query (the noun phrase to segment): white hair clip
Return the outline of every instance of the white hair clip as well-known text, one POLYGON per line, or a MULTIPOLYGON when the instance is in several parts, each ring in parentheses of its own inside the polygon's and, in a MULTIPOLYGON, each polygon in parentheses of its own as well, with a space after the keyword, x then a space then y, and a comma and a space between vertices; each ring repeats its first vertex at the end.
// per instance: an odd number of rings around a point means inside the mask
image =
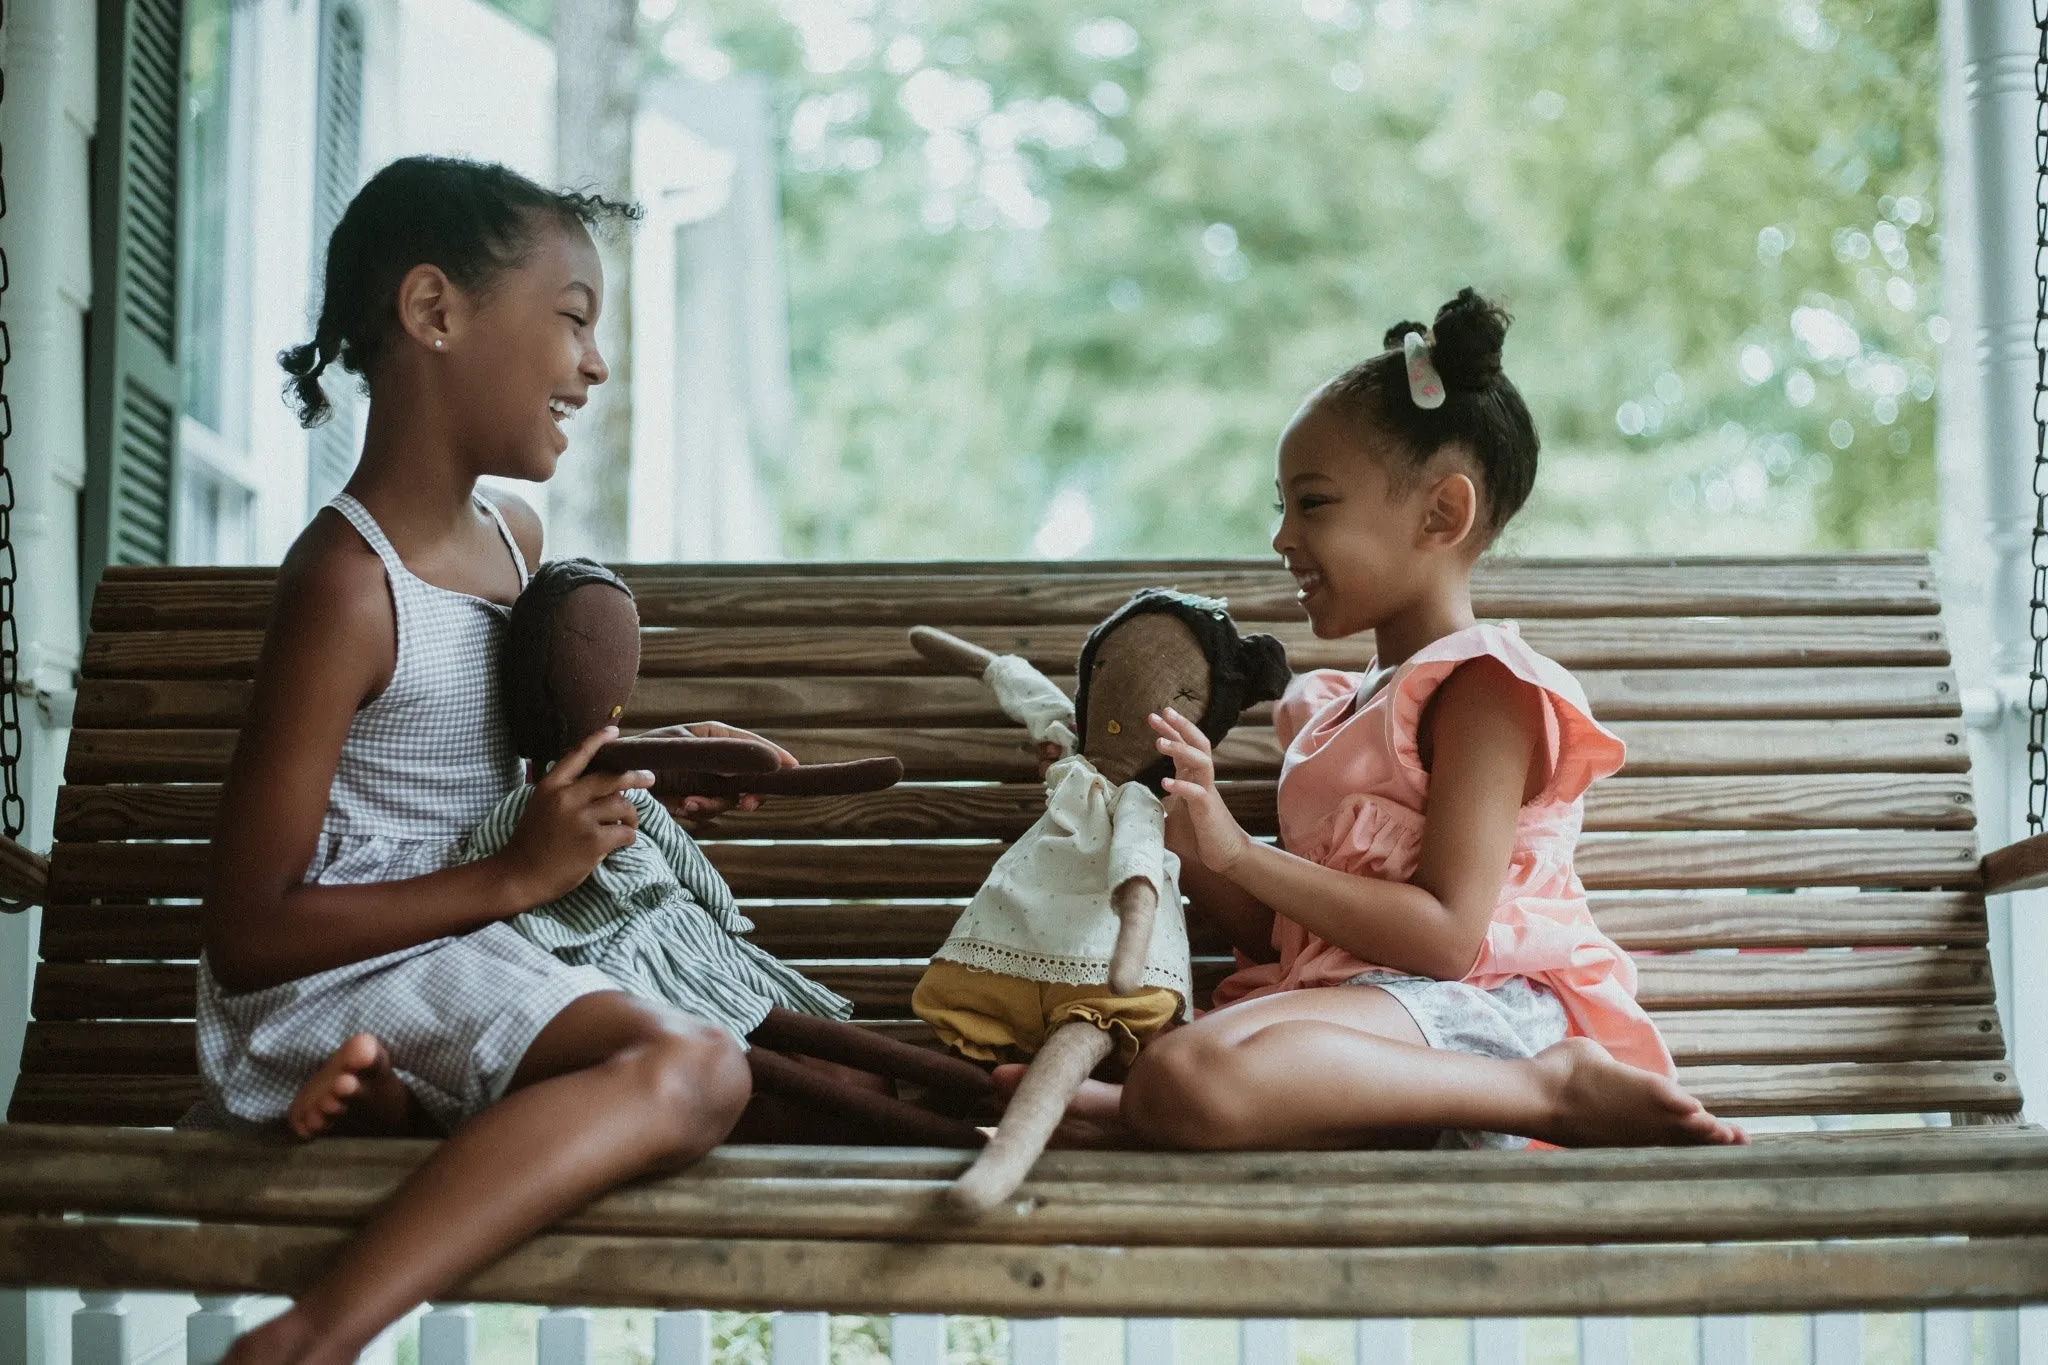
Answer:
POLYGON ((1443 406, 1446 394, 1442 380, 1431 359, 1428 342, 1421 332, 1410 331, 1404 335, 1402 346, 1404 352, 1410 397, 1418 409, 1433 410, 1443 406))

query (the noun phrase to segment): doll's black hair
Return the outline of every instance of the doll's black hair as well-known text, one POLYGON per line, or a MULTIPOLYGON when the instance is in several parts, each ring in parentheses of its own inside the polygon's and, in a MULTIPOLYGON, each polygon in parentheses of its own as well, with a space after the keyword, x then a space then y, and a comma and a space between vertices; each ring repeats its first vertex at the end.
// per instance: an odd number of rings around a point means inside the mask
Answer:
POLYGON ((595 584, 609 585, 633 599, 631 588, 611 570, 588 558, 570 558, 546 562, 535 572, 512 607, 500 660, 502 697, 516 751, 521 758, 549 763, 586 736, 569 734, 566 717, 547 687, 557 614, 562 602, 575 590, 595 584))
POLYGON ((1383 350, 1325 384, 1315 399, 1363 421, 1390 440, 1401 463, 1396 477, 1415 474, 1444 446, 1456 444, 1469 452, 1479 467, 1485 504, 1481 523, 1489 536, 1498 532, 1526 501, 1535 480, 1540 440, 1525 402, 1502 368, 1501 351, 1512 318, 1504 309, 1467 287, 1438 311, 1433 326, 1413 321, 1398 322, 1384 334, 1383 350), (1434 409, 1419 408, 1410 395, 1403 343, 1410 331, 1432 338, 1428 353, 1446 391, 1443 405, 1434 409))
MULTIPOLYGON (((1240 635, 1224 601, 1159 587, 1140 591, 1090 632, 1079 655, 1075 709, 1078 734, 1087 735, 1087 705, 1095 657, 1103 641, 1119 627, 1140 614, 1159 613, 1175 616, 1188 626, 1210 664, 1209 700, 1196 725, 1213 744, 1221 742, 1247 707, 1279 698, 1292 678, 1283 643, 1271 634, 1240 635)), ((1134 778, 1157 791, 1173 770, 1171 760, 1163 758, 1134 778)))
POLYGON ((598 195, 548 189, 502 165, 449 157, 413 156, 387 164, 362 186, 341 216, 327 244, 320 314, 312 340, 279 353, 286 374, 285 395, 306 428, 327 418, 331 407, 317 380, 331 362, 358 376, 366 375, 388 331, 396 322, 396 290, 409 271, 422 264, 437 266, 461 289, 480 291, 524 259, 541 226, 549 221, 591 229, 643 216, 640 207, 598 195))

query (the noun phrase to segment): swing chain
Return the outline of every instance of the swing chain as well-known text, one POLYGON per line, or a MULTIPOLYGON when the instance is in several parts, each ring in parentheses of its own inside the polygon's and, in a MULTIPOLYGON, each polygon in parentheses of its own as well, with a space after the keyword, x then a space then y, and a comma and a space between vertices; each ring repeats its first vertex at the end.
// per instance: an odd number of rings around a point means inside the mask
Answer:
MULTIPOLYGON (((12 543, 11 520, 15 502, 14 481, 6 459, 6 443, 12 434, 12 409, 5 391, 5 370, 11 359, 11 339, 6 320, 0 317, 0 831, 11 839, 19 837, 25 825, 25 804, 19 790, 18 770, 23 744, 19 707, 20 650, 15 611, 16 560, 12 543)), ((4 295, 11 281, 4 244, 0 244, 0 297, 4 295)), ((0 220, 6 217, 5 153, 0 153, 0 220)), ((5 100, 5 70, 0 68, 0 104, 5 100)), ((5 25, 5 0, 0 0, 0 27, 5 25)))

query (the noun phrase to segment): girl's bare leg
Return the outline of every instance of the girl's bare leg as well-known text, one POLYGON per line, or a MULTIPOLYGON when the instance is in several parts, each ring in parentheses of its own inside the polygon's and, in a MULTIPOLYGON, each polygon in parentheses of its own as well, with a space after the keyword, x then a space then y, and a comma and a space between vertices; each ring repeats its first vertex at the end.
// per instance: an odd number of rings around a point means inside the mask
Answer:
POLYGON ((1216 1012, 1159 1040, 1140 1055, 1123 1090, 1122 1115, 1139 1137, 1160 1147, 1238 1149, 1352 1148, 1448 1128, 1514 1133, 1561 1145, 1741 1143, 1741 1130, 1716 1118, 1672 1081, 1617 1062, 1591 1040, 1569 1039, 1529 1060, 1506 1060, 1430 1049, 1398 1000, 1374 987, 1341 987, 1293 991, 1216 1012))
POLYGON ((401 1187, 290 1310, 238 1341, 229 1358, 238 1365, 261 1361, 349 1362, 382 1328, 415 1305, 445 1291, 550 1223, 631 1176, 684 1166, 724 1138, 746 1105, 751 1083, 743 1055, 731 1037, 715 1027, 613 991, 577 998, 543 1030, 522 1060, 506 1099, 465 1123, 401 1187))

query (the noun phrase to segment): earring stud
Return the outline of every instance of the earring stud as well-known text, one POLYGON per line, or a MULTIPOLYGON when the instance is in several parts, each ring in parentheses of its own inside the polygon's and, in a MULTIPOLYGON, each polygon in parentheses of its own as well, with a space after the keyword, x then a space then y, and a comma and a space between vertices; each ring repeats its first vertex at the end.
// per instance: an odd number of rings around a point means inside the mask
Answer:
POLYGON ((434 342, 434 347, 438 350, 444 348, 444 340, 440 338, 436 338, 434 342))

